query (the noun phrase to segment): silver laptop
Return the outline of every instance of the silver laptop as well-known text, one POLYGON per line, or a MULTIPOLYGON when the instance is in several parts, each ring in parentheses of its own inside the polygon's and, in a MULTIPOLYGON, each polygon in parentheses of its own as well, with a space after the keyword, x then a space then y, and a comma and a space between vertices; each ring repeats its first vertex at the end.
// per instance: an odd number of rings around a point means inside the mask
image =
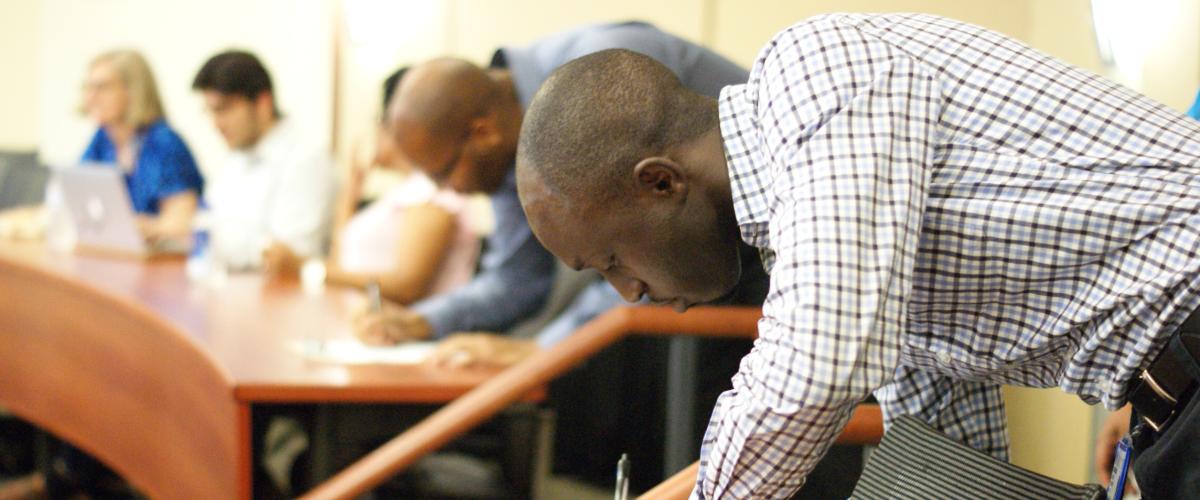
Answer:
POLYGON ((137 226, 137 219, 128 194, 123 174, 119 169, 108 166, 86 164, 76 167, 57 170, 56 174, 62 190, 63 200, 69 211, 75 231, 76 249, 143 258, 161 254, 178 254, 186 252, 186 248, 177 242, 150 245, 144 240, 137 226))

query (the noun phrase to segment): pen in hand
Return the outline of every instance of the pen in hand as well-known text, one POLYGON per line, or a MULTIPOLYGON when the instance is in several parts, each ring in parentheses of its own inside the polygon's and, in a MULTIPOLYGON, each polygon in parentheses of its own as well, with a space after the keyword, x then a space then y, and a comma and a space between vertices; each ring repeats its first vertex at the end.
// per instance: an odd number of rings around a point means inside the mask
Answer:
POLYGON ((365 290, 368 301, 368 310, 372 313, 378 313, 382 311, 382 300, 378 281, 372 280, 366 283, 365 290))
POLYGON ((367 299, 366 310, 366 315, 376 315, 381 313, 383 309, 380 288, 377 280, 372 279, 366 282, 364 286, 364 291, 367 299))

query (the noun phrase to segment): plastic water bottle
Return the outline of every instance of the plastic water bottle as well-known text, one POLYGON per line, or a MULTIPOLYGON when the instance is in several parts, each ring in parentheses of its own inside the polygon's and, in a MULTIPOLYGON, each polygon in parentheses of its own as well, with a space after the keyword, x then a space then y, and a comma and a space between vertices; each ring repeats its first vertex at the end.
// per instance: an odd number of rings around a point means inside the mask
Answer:
POLYGON ((44 198, 45 214, 45 233, 46 243, 49 248, 58 252, 69 252, 74 248, 76 241, 75 229, 58 180, 56 176, 47 184, 44 198))
POLYGON ((211 275, 212 265, 209 226, 209 217, 207 211, 202 210, 196 213, 193 219, 193 228, 191 242, 191 250, 187 258, 186 269, 187 276, 193 281, 203 281, 211 275))

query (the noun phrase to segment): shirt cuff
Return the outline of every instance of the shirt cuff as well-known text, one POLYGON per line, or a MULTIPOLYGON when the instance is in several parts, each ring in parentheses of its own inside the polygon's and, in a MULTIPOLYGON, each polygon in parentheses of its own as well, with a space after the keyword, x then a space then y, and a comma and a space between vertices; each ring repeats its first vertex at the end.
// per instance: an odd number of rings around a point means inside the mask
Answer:
POLYGON ((440 339, 445 337, 450 334, 455 327, 452 320, 453 316, 452 311, 448 310, 446 301, 444 296, 438 296, 417 303, 412 306, 412 310, 422 316, 431 328, 430 335, 432 339, 440 339))

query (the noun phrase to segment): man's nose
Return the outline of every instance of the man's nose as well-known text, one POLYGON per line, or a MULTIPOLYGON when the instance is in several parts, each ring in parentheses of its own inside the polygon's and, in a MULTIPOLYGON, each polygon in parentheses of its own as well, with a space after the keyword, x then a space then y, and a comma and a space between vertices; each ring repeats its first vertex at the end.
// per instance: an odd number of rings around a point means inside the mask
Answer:
POLYGON ((626 301, 631 303, 639 301, 645 293, 645 284, 638 280, 633 278, 618 276, 607 276, 608 280, 614 287, 622 297, 626 301))

